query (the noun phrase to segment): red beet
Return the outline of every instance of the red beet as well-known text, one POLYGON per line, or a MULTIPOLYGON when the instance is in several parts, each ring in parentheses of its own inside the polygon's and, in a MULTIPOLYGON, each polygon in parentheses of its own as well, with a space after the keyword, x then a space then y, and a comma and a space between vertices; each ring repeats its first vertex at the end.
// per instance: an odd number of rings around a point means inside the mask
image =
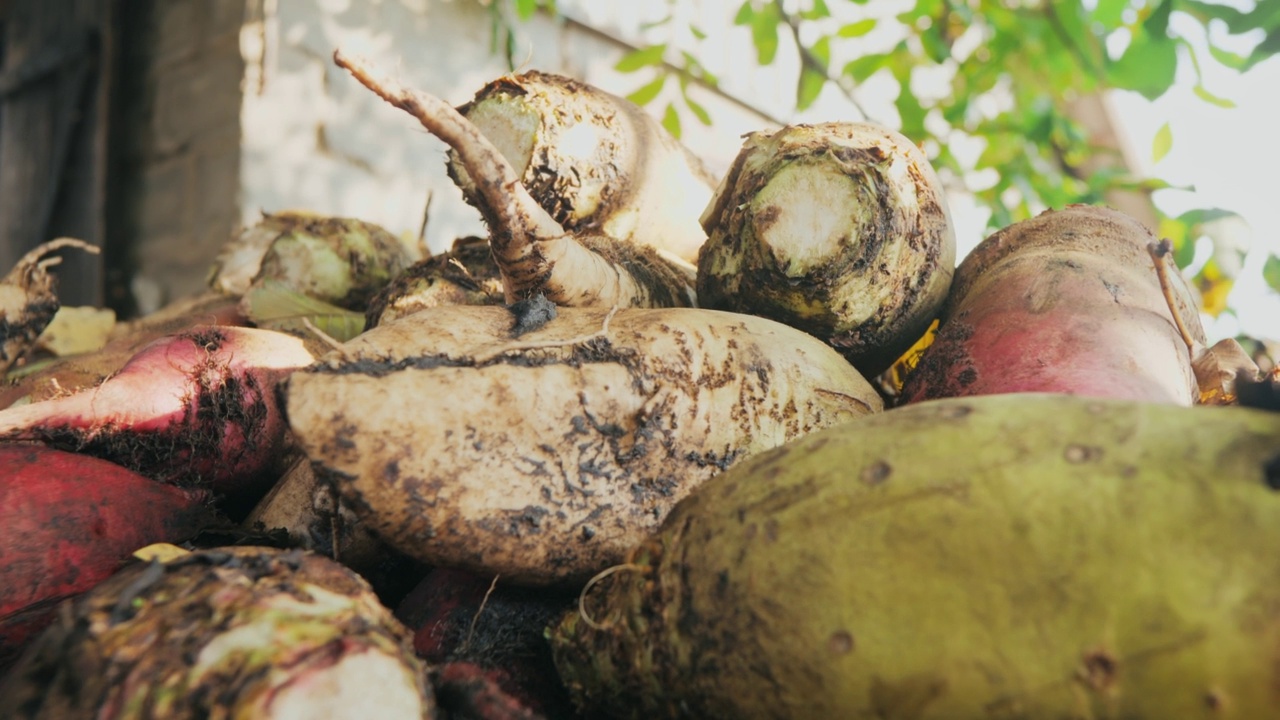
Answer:
POLYGON ((16 380, 11 384, 0 388, 0 408, 6 408, 20 402, 36 402, 58 397, 96 386, 117 373, 140 350, 156 340, 203 325, 244 326, 248 322, 238 310, 239 298, 216 295, 203 295, 175 302, 152 314, 136 320, 116 324, 106 345, 95 352, 50 359, 39 368, 10 375, 16 380))
POLYGON ((442 667, 442 677, 452 685, 441 689, 441 707, 457 707, 461 716, 493 718, 523 717, 522 712, 565 718, 573 713, 568 698, 555 670, 544 631, 550 623, 559 619, 576 601, 577 592, 510 586, 460 570, 436 568, 400 603, 396 617, 415 630, 414 651, 429 664, 442 667), (491 714, 475 709, 484 706, 495 708, 491 714), (447 667, 454 667, 455 673, 444 673, 447 667))
POLYGON ((294 370, 314 361, 300 339, 280 332, 237 327, 201 326, 160 339, 143 348, 115 375, 98 386, 66 396, 0 410, 0 440, 33 441, 109 460, 153 479, 184 486, 210 487, 216 492, 235 496, 266 493, 259 481, 273 478, 283 454, 287 429, 275 393, 275 384, 294 370))
MULTIPOLYGON (((906 381, 900 400, 901 404, 937 398, 1020 392, 1051 392, 1191 405, 1199 395, 1190 355, 1164 293, 1148 246, 1155 239, 1141 223, 1119 212, 1101 207, 1073 206, 1014 224, 988 237, 958 267, 935 340, 906 381)), ((1196 343, 1205 340, 1190 292, 1181 278, 1174 273, 1170 290, 1178 313, 1196 343)))
POLYGON ((431 677, 438 708, 452 720, 543 720, 546 716, 527 707, 517 698, 505 691, 500 683, 492 678, 491 673, 470 662, 451 662, 438 667, 431 677))
POLYGON ((87 591, 120 568, 136 549, 158 542, 180 542, 192 536, 213 519, 207 491, 187 490, 158 483, 103 460, 38 446, 0 445, 0 669, 7 664, 29 638, 48 624, 59 601, 87 591))

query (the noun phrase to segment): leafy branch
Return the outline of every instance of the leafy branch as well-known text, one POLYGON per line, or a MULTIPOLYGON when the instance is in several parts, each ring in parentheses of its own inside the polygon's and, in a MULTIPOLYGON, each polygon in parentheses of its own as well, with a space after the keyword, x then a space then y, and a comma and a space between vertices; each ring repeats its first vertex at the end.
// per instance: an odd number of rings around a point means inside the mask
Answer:
MULTIPOLYGON (((887 72, 897 83, 896 118, 875 118, 920 142, 943 177, 963 185, 991 212, 989 226, 1002 227, 1046 209, 1072 203, 1104 203, 1117 192, 1146 194, 1171 185, 1157 178, 1136 178, 1116 150, 1090 134, 1073 107, 1077 98, 1111 89, 1130 90, 1155 100, 1172 87, 1180 63, 1188 63, 1196 78, 1195 93, 1207 103, 1227 108, 1233 104, 1205 86, 1204 62, 1243 72, 1280 51, 1280 3, 1258 2, 1248 10, 1199 0, 1044 0, 1010 3, 1005 0, 919 0, 895 17, 869 16, 875 4, 856 0, 743 0, 725 33, 748 32, 758 65, 772 65, 787 46, 800 62, 793 110, 804 111, 831 85, 865 118, 871 119, 858 90, 874 75, 887 72), (1262 40, 1243 55, 1224 49, 1207 30, 1212 23, 1236 39, 1261 34, 1262 40), (950 77, 944 92, 931 96, 918 93, 912 83, 922 71, 935 77, 941 72, 950 77), (1177 14, 1182 16, 1177 28, 1200 27, 1208 56, 1202 58, 1188 38, 1178 35, 1170 21, 1177 14), (976 158, 959 158, 950 148, 975 142, 983 148, 976 158), (891 37, 891 47, 876 46, 868 36, 891 37), (834 57, 853 57, 841 68, 832 67, 834 57), (861 16, 841 24, 839 17, 861 16)), ((667 25, 668 39, 627 53, 615 67, 624 73, 651 69, 654 74, 629 96, 643 106, 657 101, 674 76, 680 91, 663 109, 664 124, 678 136, 682 114, 691 114, 706 125, 714 119, 689 96, 690 84, 717 84, 700 60, 700 46, 708 34, 699 28, 679 27, 670 14, 658 23, 667 25)), ((1160 232, 1174 241, 1176 261, 1185 268, 1226 211, 1206 209, 1160 219, 1160 232)), ((1206 293, 1206 311, 1221 312, 1223 304, 1207 301, 1230 289, 1232 261, 1214 261, 1199 266, 1194 282, 1206 293)), ((1174 140, 1166 125, 1152 141, 1153 158, 1169 153, 1174 140)), ((1280 259, 1270 257, 1263 272, 1270 285, 1280 291, 1280 259)))

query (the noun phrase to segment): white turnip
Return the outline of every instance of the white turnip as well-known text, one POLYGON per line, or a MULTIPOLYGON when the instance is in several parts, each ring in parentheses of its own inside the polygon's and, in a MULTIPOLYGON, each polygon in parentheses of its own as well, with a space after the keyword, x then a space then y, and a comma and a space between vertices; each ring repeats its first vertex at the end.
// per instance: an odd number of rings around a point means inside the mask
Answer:
POLYGON ((866 381, 829 346, 788 326, 758 317, 698 309, 618 310, 546 307, 515 312, 503 307, 455 306, 426 309, 368 331, 312 367, 295 373, 287 383, 287 415, 295 437, 320 474, 334 484, 349 508, 396 549, 430 564, 455 566, 521 583, 543 584, 579 581, 613 562, 661 521, 671 506, 698 484, 751 454, 812 431, 881 409, 881 401, 866 381))

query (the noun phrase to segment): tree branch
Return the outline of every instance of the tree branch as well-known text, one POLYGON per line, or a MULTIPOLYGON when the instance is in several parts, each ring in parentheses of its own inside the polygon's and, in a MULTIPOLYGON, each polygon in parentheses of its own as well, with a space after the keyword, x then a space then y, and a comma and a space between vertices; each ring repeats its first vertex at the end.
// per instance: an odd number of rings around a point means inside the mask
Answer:
POLYGON ((832 83, 853 106, 866 121, 886 125, 871 117, 856 97, 856 86, 843 75, 833 76, 829 71, 825 63, 814 54, 811 49, 803 44, 800 37, 799 21, 785 9, 782 0, 774 0, 774 4, 782 20, 787 24, 797 48, 803 68, 807 68, 822 75, 827 81, 832 83))

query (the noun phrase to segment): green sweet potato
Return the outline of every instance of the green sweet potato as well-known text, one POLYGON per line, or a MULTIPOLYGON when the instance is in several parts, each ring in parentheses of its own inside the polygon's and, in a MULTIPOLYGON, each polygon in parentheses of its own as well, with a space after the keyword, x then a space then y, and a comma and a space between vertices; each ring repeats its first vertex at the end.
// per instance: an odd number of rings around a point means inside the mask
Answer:
POLYGON ((455 306, 426 309, 367 331, 324 361, 291 376, 286 392, 287 414, 295 437, 320 474, 334 484, 347 507, 396 549, 429 564, 455 566, 520 584, 577 582, 611 564, 656 527, 671 506, 697 484, 748 456, 814 430, 879 410, 882 402, 865 380, 831 348, 797 330, 763 318, 699 309, 621 310, 552 307, 548 304, 521 308, 455 306))
POLYGON ((269 282, 279 282, 303 295, 348 309, 363 310, 370 298, 417 259, 409 247, 383 228, 358 219, 324 216, 302 211, 286 211, 264 215, 262 220, 233 238, 224 246, 211 274, 209 284, 215 291, 242 297, 269 282))
POLYGON ((970 719, 975 718, 1280 718, 1280 558, 1280 414, 1240 408, 1190 408, 1044 394, 955 398, 899 408, 817 433, 748 460, 700 488, 670 514, 661 531, 587 592, 582 608, 555 628, 551 640, 561 674, 587 715, 597 717, 970 719))

